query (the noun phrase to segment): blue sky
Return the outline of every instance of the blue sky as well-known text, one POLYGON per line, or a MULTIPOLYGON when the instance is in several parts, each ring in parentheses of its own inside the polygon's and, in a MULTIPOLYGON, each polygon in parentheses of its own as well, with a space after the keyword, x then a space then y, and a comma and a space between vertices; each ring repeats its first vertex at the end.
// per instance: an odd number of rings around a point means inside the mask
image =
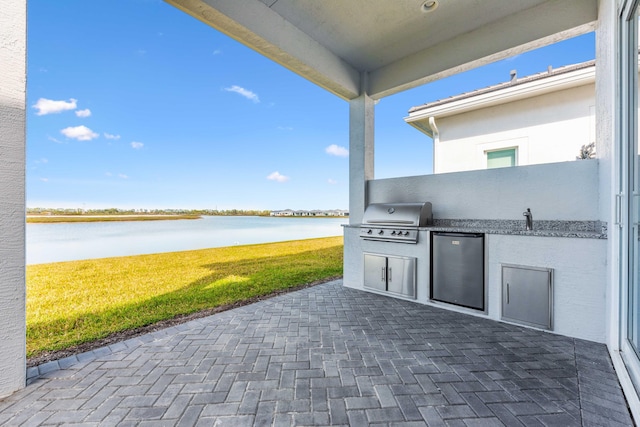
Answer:
MULTIPOLYGON (((160 0, 30 0, 28 12, 27 146, 27 207, 101 208, 326 209, 348 208, 348 103, 340 99, 160 0)), ((410 107, 504 81, 515 68, 521 77, 553 67, 585 61, 594 58, 594 34, 589 34, 382 99, 376 106, 376 135, 375 178, 428 174, 432 171, 431 140, 402 121, 410 107)))

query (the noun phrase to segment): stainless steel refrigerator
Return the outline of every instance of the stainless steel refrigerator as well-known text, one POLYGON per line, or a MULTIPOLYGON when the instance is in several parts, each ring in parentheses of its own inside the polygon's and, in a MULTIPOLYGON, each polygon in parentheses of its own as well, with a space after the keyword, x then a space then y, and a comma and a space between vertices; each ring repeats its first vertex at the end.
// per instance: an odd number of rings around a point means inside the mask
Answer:
POLYGON ((485 310, 484 269, 484 234, 431 232, 431 299, 434 300, 480 310, 485 310))

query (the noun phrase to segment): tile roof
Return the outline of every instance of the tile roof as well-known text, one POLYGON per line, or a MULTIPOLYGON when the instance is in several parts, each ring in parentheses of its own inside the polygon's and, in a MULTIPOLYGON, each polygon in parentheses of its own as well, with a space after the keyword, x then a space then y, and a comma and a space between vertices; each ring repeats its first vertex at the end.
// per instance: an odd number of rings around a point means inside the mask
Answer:
POLYGON ((569 65, 553 69, 550 68, 546 71, 490 86, 456 95, 443 99, 413 107, 408 111, 411 113, 465 99, 480 95, 497 91, 503 89, 516 86, 535 81, 540 80, 567 73, 591 67, 595 67, 595 60, 591 60, 582 63, 569 65))

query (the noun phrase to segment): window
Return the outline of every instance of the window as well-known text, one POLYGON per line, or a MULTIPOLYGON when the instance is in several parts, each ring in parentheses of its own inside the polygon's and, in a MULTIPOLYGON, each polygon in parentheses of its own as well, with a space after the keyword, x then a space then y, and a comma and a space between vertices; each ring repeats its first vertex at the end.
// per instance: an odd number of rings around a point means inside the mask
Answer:
POLYGON ((516 165, 516 148, 511 148, 507 149, 486 152, 487 165, 487 169, 506 167, 511 167, 516 165))

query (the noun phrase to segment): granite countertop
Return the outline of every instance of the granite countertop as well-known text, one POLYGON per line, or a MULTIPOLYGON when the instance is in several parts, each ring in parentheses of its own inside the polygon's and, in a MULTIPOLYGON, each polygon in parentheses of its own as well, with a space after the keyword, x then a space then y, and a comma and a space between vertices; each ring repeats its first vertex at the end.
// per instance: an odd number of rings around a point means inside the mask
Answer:
POLYGON ((432 225, 423 228, 432 231, 461 232, 468 232, 492 234, 550 237, 585 238, 598 239, 607 239, 607 226, 605 222, 597 221, 564 221, 534 220, 533 225, 533 230, 525 230, 525 220, 473 220, 451 219, 434 219, 432 225))
MULTIPOLYGON (((525 220, 482 220, 460 219, 434 219, 432 225, 420 228, 421 230, 451 232, 481 233, 490 234, 549 237, 578 238, 607 239, 607 223, 600 221, 562 221, 534 220, 532 231, 525 230, 525 220)), ((344 225, 348 227, 360 228, 360 225, 344 225)))

